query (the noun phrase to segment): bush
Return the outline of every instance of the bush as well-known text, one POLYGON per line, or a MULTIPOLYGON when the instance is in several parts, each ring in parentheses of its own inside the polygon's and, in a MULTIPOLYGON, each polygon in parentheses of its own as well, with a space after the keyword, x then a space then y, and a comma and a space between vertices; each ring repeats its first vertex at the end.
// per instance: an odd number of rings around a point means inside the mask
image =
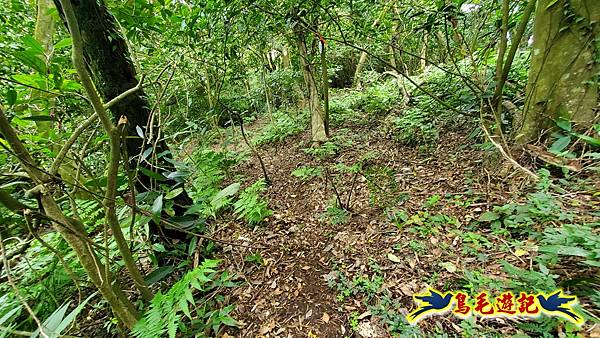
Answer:
POLYGON ((256 145, 261 145, 274 142, 280 142, 290 136, 295 135, 303 131, 308 124, 307 118, 307 114, 301 114, 297 117, 293 117, 285 112, 277 111, 272 115, 273 121, 264 127, 258 135, 253 138, 252 143, 256 145))
POLYGON ((405 145, 420 145, 433 143, 438 139, 439 134, 430 116, 423 110, 416 108, 411 108, 404 111, 402 115, 397 117, 394 121, 392 136, 395 141, 405 145))

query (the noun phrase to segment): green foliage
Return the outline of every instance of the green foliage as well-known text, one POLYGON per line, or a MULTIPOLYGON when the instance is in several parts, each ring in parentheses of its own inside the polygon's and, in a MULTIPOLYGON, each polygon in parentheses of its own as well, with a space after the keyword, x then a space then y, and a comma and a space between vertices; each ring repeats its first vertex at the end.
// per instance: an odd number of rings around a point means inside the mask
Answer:
POLYGON ((220 261, 207 259, 197 268, 188 272, 164 294, 158 291, 141 320, 137 323, 132 332, 134 337, 176 337, 178 332, 187 333, 192 327, 198 336, 203 337, 216 336, 223 325, 235 327, 239 325, 229 314, 234 308, 233 304, 218 310, 213 309, 215 302, 206 300, 198 305, 194 297, 194 292, 201 292, 205 294, 217 290, 222 287, 230 287, 234 285, 229 282, 229 275, 225 273, 220 273, 216 270, 220 261), (182 314, 191 322, 191 327, 186 322, 182 314))
POLYGON ((539 258, 540 261, 547 265, 549 264, 556 265, 562 260, 568 257, 578 257, 578 264, 591 267, 600 268, 600 235, 597 230, 599 229, 600 223, 592 223, 588 224, 566 224, 560 227, 547 228, 541 235, 539 251, 543 254, 539 258))
POLYGON ((325 211, 321 216, 322 219, 327 221, 333 225, 341 225, 346 224, 350 217, 350 212, 338 205, 338 204, 334 197, 330 202, 327 207, 325 211))
POLYGON ((318 167, 315 167, 303 166, 292 171, 291 175, 300 179, 303 181, 306 181, 312 178, 317 177, 321 177, 323 173, 322 174, 322 169, 318 167))
POLYGON ((345 90, 335 91, 330 101, 330 115, 332 126, 353 125, 363 125, 372 123, 376 123, 378 119, 390 113, 396 107, 400 104, 402 99, 398 85, 395 80, 389 80, 387 81, 374 81, 363 91, 355 91, 345 90))
POLYGON ((239 183, 234 183, 222 189, 221 184, 226 177, 229 169, 237 161, 230 152, 217 152, 207 149, 203 149, 194 154, 194 161, 197 168, 193 182, 194 190, 189 192, 194 201, 194 205, 186 211, 186 214, 194 214, 206 217, 216 217, 220 211, 231 205, 232 200, 232 196, 236 194, 239 188, 239 183))
POLYGON ((424 111, 417 108, 411 108, 403 111, 403 113, 394 120, 394 125, 392 133, 393 139, 404 145, 426 145, 434 142, 439 138, 438 131, 432 122, 432 118, 424 111))
POLYGON ((265 262, 260 252, 257 252, 246 256, 244 260, 247 262, 254 263, 260 266, 265 265, 265 262))
POLYGON ((484 213, 480 216, 479 221, 491 224, 492 229, 495 233, 502 234, 514 233, 518 234, 523 233, 530 232, 532 226, 538 226, 546 224, 554 220, 563 221, 572 219, 573 215, 563 209, 559 201, 547 193, 540 191, 529 195, 526 203, 522 204, 516 203, 509 203, 502 206, 495 206, 492 211, 484 213))
POLYGON ((235 213, 238 214, 238 218, 243 218, 251 225, 256 225, 262 223, 266 217, 272 215, 272 211, 268 209, 268 202, 260 198, 260 193, 266 189, 265 181, 261 179, 245 189, 240 195, 239 199, 234 203, 235 213))
POLYGON ((391 168, 384 166, 374 165, 376 166, 369 166, 363 170, 363 174, 367 182, 367 186, 369 193, 369 200, 372 205, 384 209, 392 206, 401 201, 406 199, 406 195, 400 193, 396 179, 396 172, 391 168))
POLYGON ((303 149, 305 153, 316 157, 320 159, 324 159, 336 155, 341 148, 335 143, 331 141, 327 141, 316 147, 307 148, 303 149))
POLYGON ((295 117, 292 116, 288 113, 280 111, 274 111, 272 117, 271 122, 262 129, 259 134, 252 139, 252 143, 256 145, 261 145, 269 143, 280 142, 287 138, 287 137, 295 135, 303 131, 307 125, 306 115, 303 113, 295 117))
POLYGON ((42 337, 60 337, 62 332, 73 323, 78 315, 83 309, 90 299, 97 294, 93 293, 76 307, 67 314, 66 312, 69 307, 70 302, 65 303, 48 317, 42 324, 44 334, 41 333, 40 329, 34 331, 31 337, 35 338, 42 337))
MULTIPOLYGON (((385 280, 379 268, 376 264, 369 264, 373 272, 370 276, 367 274, 363 274, 350 278, 340 271, 335 271, 335 274, 327 280, 328 286, 338 292, 337 300, 341 303, 350 300, 354 300, 353 304, 359 300, 373 315, 378 317, 388 326, 387 330, 392 334, 401 336, 414 337, 422 336, 421 330, 417 327, 409 325, 405 318, 405 305, 395 298, 385 285, 385 280)), ((358 314, 351 313, 349 319, 349 325, 358 327, 358 314)))

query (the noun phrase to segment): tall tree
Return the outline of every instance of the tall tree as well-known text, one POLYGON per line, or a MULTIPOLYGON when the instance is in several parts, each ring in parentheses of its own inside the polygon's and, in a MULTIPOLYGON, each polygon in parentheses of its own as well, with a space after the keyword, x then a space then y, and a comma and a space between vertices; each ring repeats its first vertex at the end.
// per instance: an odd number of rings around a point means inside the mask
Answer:
POLYGON ((600 8, 596 0, 539 0, 537 6, 534 23, 532 58, 527 87, 526 105, 523 112, 516 120, 516 142, 522 145, 544 137, 547 130, 551 129, 555 120, 563 118, 582 125, 590 125, 596 117, 599 100, 598 85, 598 74, 600 70, 600 49, 597 42, 600 37, 600 8))

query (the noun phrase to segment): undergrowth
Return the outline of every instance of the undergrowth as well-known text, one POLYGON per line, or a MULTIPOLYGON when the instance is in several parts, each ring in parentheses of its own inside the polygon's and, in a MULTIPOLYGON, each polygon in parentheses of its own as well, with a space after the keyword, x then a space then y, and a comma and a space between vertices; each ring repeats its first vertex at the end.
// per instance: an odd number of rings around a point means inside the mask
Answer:
POLYGON ((186 335, 192 334, 198 337, 208 337, 217 336, 222 326, 236 327, 240 325, 231 317, 230 313, 234 308, 234 304, 226 306, 220 309, 215 309, 223 299, 220 293, 224 287, 232 287, 236 285, 230 281, 229 275, 225 272, 219 273, 216 269, 220 261, 207 259, 197 268, 188 272, 164 294, 158 292, 153 299, 149 307, 144 314, 142 319, 137 323, 132 332, 135 337, 164 337, 175 338, 180 333, 186 335), (202 301, 198 302, 193 294, 199 292, 203 297, 202 301))

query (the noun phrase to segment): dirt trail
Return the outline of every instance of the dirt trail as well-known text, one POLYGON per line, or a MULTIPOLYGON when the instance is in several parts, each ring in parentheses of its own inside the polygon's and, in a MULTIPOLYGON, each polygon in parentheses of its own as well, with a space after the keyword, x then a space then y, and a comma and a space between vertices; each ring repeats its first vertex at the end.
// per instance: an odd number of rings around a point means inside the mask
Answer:
MULTIPOLYGON (((403 314, 412 308, 412 294, 430 286, 447 288, 448 282, 459 278, 465 266, 482 268, 489 273, 501 270, 497 264, 489 264, 461 254, 462 242, 449 228, 460 229, 470 219, 478 217, 483 205, 505 199, 501 193, 488 191, 478 181, 481 153, 466 145, 472 142, 459 133, 447 133, 433 151, 421 152, 416 148, 399 146, 390 140, 381 138, 377 130, 345 130, 353 139, 353 146, 341 150, 332 158, 322 161, 302 151, 309 142, 309 132, 287 139, 284 143, 261 148, 263 158, 274 184, 264 193, 274 214, 262 226, 252 229, 241 221, 230 220, 218 226, 220 238, 255 245, 263 242, 269 248, 256 250, 239 247, 225 247, 221 255, 230 270, 238 274, 245 284, 231 292, 229 301, 238 304, 234 316, 245 324, 241 330, 228 332, 232 336, 247 337, 341 337, 354 335, 348 321, 352 313, 363 314, 356 319, 364 335, 387 337, 388 324, 370 313, 359 297, 337 298, 340 292, 327 284, 339 272, 351 279, 358 276, 373 277, 375 271, 383 277, 383 285, 403 314), (461 223, 434 229, 428 234, 393 225, 382 209, 372 205, 366 178, 359 176, 351 199, 352 213, 346 224, 333 225, 321 217, 333 195, 331 183, 326 183, 324 178, 312 178, 305 182, 291 175, 292 171, 301 166, 331 166, 337 163, 351 165, 369 151, 377 154, 369 164, 372 168, 386 166, 392 169, 398 192, 408 197, 397 205, 409 214, 417 213, 429 197, 435 194, 446 198, 428 212, 456 216, 461 223), (264 261, 263 266, 247 261, 246 256, 259 252, 264 261), (413 251, 406 245, 413 239, 423 244, 423 250, 413 251), (456 272, 440 267, 439 262, 450 262, 457 267, 456 272), (467 198, 471 200, 470 206, 456 207, 467 198), (389 254, 399 258, 398 262, 391 261, 389 254)), ((236 172, 245 175, 250 183, 263 177, 255 159, 236 168, 236 172)), ((347 175, 337 181, 336 189, 346 198, 353 176, 347 175)), ((457 329, 450 319, 437 323, 450 331, 457 329)), ((521 263, 514 257, 504 257, 517 265, 521 263)))

